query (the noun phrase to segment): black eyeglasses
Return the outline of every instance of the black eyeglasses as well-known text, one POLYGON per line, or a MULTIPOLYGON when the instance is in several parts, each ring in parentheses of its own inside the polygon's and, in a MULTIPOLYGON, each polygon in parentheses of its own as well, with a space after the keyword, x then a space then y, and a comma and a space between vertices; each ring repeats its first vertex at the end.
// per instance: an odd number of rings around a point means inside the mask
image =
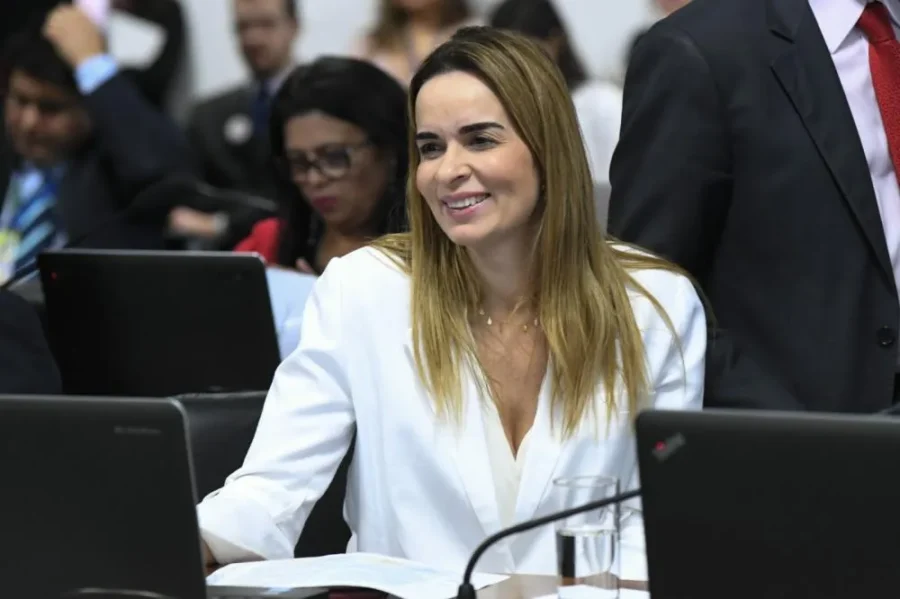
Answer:
POLYGON ((352 153, 370 145, 369 140, 358 144, 326 146, 307 153, 301 152, 286 154, 280 161, 294 180, 305 181, 309 176, 313 168, 327 179, 334 180, 342 178, 347 175, 352 164, 352 153))

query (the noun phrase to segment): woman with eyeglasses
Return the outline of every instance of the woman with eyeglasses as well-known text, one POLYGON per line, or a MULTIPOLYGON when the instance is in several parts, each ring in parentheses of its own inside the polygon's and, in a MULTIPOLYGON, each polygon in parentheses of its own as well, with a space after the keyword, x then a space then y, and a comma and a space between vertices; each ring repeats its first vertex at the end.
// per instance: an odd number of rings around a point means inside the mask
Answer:
POLYGON ((401 85, 383 71, 363 61, 345 58, 323 57, 309 64, 298 67, 284 83, 273 104, 270 126, 270 139, 286 197, 283 216, 258 222, 249 236, 235 247, 236 252, 258 252, 268 263, 316 274, 321 273, 332 258, 342 256, 368 244, 375 237, 405 229, 404 184, 407 171, 408 151, 406 146, 405 93, 401 85))

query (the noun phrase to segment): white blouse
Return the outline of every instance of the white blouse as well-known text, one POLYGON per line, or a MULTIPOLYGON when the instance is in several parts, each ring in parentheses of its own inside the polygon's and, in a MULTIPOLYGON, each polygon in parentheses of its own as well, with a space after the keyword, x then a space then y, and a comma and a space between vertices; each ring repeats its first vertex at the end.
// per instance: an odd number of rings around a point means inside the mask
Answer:
POLYGON ((501 523, 503 527, 507 527, 515 523, 515 515, 516 503, 524 464, 531 434, 530 429, 520 444, 518 452, 514 455, 495 404, 489 399, 482 402, 483 406, 484 426, 489 459, 501 523))

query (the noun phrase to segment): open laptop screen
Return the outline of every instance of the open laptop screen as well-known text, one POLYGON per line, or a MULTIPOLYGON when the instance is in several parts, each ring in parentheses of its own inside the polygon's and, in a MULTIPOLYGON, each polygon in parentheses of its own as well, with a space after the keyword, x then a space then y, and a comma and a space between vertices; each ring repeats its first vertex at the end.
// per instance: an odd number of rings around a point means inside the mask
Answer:
POLYGON ((181 598, 206 596, 183 414, 178 403, 160 399, 150 400, 30 397, 0 397, 0 470, 3 474, 3 490, 0 496, 0 562, 3 566, 2 595, 19 599, 54 599, 85 588, 133 589, 181 598))

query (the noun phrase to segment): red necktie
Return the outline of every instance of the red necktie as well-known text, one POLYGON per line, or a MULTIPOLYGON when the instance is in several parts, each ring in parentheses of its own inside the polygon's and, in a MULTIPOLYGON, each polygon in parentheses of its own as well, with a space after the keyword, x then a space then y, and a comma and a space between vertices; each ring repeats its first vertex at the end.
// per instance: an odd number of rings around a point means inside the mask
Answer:
POLYGON ((886 7, 880 2, 868 3, 857 25, 869 40, 869 57, 870 69, 883 123, 896 176, 900 179, 900 44, 897 40, 892 27, 890 15, 886 7))

